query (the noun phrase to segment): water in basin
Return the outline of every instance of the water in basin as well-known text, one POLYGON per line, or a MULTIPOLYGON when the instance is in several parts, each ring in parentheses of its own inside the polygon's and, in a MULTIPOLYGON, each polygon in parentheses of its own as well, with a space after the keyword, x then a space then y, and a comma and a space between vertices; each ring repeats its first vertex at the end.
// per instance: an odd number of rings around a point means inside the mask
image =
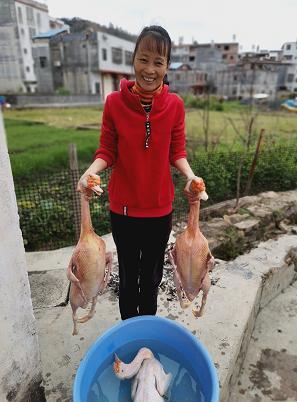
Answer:
MULTIPOLYGON (((191 372, 191 363, 184 360, 184 357, 176 350, 156 340, 138 340, 124 345, 124 346, 116 351, 119 358, 126 363, 130 363, 141 347, 146 347, 151 349, 155 356, 161 363, 166 373, 171 372, 172 378, 169 387, 164 397, 164 401, 169 402, 205 402, 201 389, 199 378, 195 378, 191 372)), ((121 380, 116 377, 113 370, 114 355, 111 355, 94 374, 93 380, 90 387, 87 402, 132 402, 131 395, 131 383, 133 379, 125 380, 121 380)))

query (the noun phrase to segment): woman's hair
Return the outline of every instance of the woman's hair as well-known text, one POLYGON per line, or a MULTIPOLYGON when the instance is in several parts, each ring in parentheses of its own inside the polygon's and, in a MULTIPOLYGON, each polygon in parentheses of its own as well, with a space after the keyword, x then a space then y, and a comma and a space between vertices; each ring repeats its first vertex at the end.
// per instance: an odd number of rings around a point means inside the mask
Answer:
POLYGON ((146 42, 146 47, 150 50, 154 51, 155 49, 161 55, 167 57, 167 64, 169 65, 171 54, 171 39, 167 31, 163 27, 156 25, 151 25, 153 26, 148 26, 143 29, 137 39, 132 59, 133 63, 134 63, 135 56, 139 47, 140 42, 145 38, 149 38, 146 42))

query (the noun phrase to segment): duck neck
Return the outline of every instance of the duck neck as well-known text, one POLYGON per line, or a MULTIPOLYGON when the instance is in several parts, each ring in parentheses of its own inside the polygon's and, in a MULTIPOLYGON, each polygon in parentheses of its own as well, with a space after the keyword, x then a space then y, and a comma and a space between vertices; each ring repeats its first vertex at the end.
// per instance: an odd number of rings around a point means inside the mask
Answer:
POLYGON ((199 231, 199 221, 200 205, 200 201, 196 202, 198 203, 190 204, 190 209, 188 219, 188 224, 187 228, 191 233, 195 233, 198 229, 199 231))
POLYGON ((91 221, 90 210, 89 201, 85 199, 85 198, 82 194, 81 197, 81 228, 80 237, 84 236, 85 234, 89 233, 93 230, 91 221))

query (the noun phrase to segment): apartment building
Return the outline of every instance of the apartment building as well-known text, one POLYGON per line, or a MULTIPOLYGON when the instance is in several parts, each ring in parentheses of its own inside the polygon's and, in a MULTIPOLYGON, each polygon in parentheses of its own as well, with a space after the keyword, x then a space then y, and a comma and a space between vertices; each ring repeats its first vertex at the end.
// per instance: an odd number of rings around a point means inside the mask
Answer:
POLYGON ((37 83, 32 52, 32 37, 37 33, 49 30, 49 18, 47 5, 33 0, 1 0, 0 5, 0 46, 1 50, 0 55, 0 89, 2 93, 25 92, 35 92, 37 83))

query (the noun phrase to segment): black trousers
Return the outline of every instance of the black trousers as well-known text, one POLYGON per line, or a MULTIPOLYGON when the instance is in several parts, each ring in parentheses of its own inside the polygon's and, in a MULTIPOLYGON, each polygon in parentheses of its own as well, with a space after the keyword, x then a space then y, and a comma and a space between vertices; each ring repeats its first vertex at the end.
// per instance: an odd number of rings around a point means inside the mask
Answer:
POLYGON ((149 218, 141 218, 131 217, 110 212, 112 233, 117 249, 119 268, 119 278, 120 282, 119 293, 119 306, 122 320, 139 315, 155 315, 157 310, 158 287, 162 279, 163 271, 165 249, 167 244, 172 227, 172 213, 163 217, 149 218))

